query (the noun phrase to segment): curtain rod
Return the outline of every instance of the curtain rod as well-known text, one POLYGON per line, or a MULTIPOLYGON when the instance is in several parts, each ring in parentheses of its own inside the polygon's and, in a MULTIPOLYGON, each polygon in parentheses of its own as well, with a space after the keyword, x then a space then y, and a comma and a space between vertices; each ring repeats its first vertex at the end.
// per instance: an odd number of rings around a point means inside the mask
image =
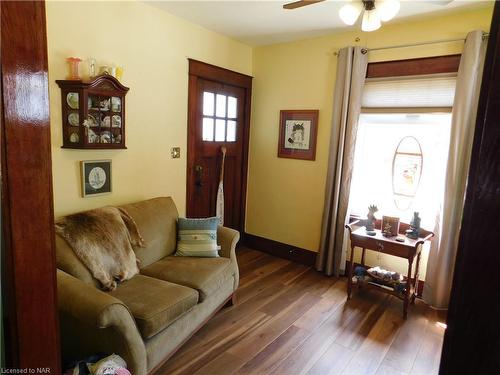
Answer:
MULTIPOLYGON (((427 42, 423 42, 410 44, 395 45, 391 46, 375 48, 367 48, 368 51, 373 51, 390 49, 403 48, 434 44, 449 43, 454 42, 465 41, 465 38, 460 38, 456 39, 445 39, 427 42)), ((489 33, 483 33, 483 40, 489 37, 489 33)))
MULTIPOLYGON (((457 42, 461 41, 461 42, 465 41, 465 38, 458 38, 456 39, 445 39, 433 41, 426 42, 422 42, 410 44, 405 44, 389 46, 385 47, 369 48, 364 48, 363 54, 364 53, 374 51, 391 49, 404 48, 428 45, 446 43, 457 42)), ((483 40, 488 38, 489 37, 489 33, 483 33, 483 40)), ((338 55, 338 51, 333 54, 338 55)))

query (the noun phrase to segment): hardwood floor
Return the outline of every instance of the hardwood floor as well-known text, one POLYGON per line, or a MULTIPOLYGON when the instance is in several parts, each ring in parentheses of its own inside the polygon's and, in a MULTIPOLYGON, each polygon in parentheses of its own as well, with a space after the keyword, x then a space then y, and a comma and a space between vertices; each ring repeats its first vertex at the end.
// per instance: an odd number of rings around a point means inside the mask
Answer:
POLYGON ((240 286, 237 292, 237 305, 223 309, 187 342, 160 370, 157 374, 284 374, 288 375, 299 374, 372 374, 381 375, 396 374, 429 375, 438 373, 439 363, 444 329, 442 324, 444 318, 418 300, 410 308, 407 322, 402 319, 402 302, 393 297, 368 291, 356 292, 350 301, 346 302, 346 280, 323 276, 311 268, 243 247, 238 249, 238 260, 240 268, 240 286))

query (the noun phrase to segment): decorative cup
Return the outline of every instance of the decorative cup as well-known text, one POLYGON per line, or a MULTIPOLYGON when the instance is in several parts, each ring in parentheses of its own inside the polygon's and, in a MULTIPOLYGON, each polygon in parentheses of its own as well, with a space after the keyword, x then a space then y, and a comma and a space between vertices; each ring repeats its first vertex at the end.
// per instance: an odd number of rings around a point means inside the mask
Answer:
POLYGON ((69 74, 68 79, 71 80, 79 80, 81 79, 79 73, 79 64, 82 60, 80 58, 74 57, 69 57, 65 60, 69 63, 69 74))

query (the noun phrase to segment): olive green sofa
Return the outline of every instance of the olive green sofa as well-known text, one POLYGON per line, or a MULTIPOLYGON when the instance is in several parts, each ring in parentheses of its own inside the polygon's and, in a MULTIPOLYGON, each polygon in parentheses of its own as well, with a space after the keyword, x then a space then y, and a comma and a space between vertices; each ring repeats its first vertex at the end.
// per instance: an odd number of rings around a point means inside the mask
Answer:
POLYGON ((153 372, 214 313, 230 301, 238 285, 239 277, 235 248, 239 235, 238 231, 220 226, 217 235, 218 243, 221 247, 220 258, 173 257, 176 247, 176 226, 178 213, 172 198, 156 198, 122 206, 134 219, 146 243, 146 247, 134 249, 140 262, 140 274, 121 284, 112 292, 105 292, 99 289, 98 283, 76 256, 64 239, 56 235, 56 245, 58 296, 63 361, 67 363, 100 352, 119 354, 124 358, 132 375, 142 375, 153 372))

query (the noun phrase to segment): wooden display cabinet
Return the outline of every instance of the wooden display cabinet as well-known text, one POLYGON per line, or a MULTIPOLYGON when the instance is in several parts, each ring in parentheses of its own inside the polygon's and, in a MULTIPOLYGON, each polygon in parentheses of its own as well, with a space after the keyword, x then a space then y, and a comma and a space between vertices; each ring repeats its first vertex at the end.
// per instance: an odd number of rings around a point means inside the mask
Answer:
POLYGON ((88 81, 80 80, 57 80, 56 82, 61 89, 63 144, 62 148, 81 149, 126 149, 125 142, 125 96, 129 89, 121 84, 116 78, 105 74, 88 81))

